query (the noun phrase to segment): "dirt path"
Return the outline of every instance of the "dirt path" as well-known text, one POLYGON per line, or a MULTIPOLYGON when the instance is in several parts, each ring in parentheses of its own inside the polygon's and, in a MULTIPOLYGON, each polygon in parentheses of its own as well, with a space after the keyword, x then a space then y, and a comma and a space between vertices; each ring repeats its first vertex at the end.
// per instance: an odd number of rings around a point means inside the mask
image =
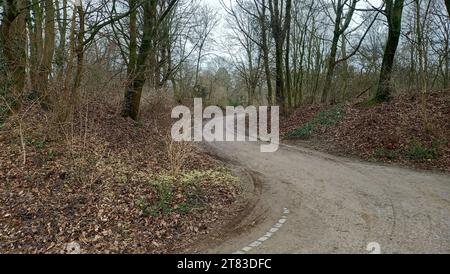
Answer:
POLYGON ((367 253, 368 243, 379 243, 382 253, 450 253, 450 175, 444 174, 422 172, 399 168, 370 164, 332 156, 302 148, 283 146, 275 153, 260 153, 260 143, 249 143, 228 142, 206 144, 209 152, 227 160, 240 165, 261 182, 260 195, 249 215, 236 226, 240 231, 219 244, 211 246, 200 252, 220 253, 367 253))

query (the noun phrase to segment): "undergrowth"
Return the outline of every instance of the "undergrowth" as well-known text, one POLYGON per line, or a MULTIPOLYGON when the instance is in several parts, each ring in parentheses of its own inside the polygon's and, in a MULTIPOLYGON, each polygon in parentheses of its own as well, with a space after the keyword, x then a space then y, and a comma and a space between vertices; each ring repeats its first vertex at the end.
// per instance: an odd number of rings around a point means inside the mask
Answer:
POLYGON ((407 157, 412 160, 433 160, 437 158, 438 156, 438 148, 437 144, 434 144, 430 147, 425 145, 420 142, 416 141, 414 141, 406 152, 407 157))
POLYGON ((216 169, 215 170, 199 171, 191 171, 174 176, 165 173, 154 175, 150 178, 150 182, 156 193, 156 199, 150 200, 142 197, 136 201, 136 205, 140 208, 144 216, 158 217, 172 213, 187 214, 193 211, 204 209, 208 203, 208 194, 206 191, 205 184, 233 184, 237 182, 237 178, 232 175, 227 169, 216 169))
POLYGON ((327 127, 335 125, 343 119, 345 115, 344 110, 340 107, 334 107, 332 109, 320 112, 309 122, 305 123, 302 127, 290 132, 285 135, 286 138, 303 138, 307 139, 316 131, 319 126, 323 126, 327 127))
POLYGON ((433 160, 437 159, 439 155, 438 152, 438 148, 439 144, 435 142, 431 145, 426 145, 416 140, 411 143, 407 148, 403 149, 398 149, 392 150, 381 147, 375 149, 372 156, 376 159, 384 158, 392 161, 405 157, 410 160, 415 161, 422 161, 433 160))

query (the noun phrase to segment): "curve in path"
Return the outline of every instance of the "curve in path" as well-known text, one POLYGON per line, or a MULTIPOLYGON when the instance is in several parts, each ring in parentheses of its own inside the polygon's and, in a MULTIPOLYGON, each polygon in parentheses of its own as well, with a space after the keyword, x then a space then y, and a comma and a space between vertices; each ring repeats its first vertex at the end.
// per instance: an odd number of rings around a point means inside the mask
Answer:
POLYGON ((261 197, 248 217, 242 220, 253 227, 216 246, 208 248, 207 252, 214 253, 275 253, 367 253, 368 244, 379 244, 382 253, 450 253, 450 176, 446 174, 422 172, 401 168, 365 163, 333 156, 301 148, 282 146, 276 153, 260 153, 260 143, 240 142, 218 142, 205 144, 209 152, 241 166, 258 176, 262 183, 261 197), (270 238, 261 241, 262 237, 276 224, 285 208, 289 208, 290 212, 288 220, 270 238))

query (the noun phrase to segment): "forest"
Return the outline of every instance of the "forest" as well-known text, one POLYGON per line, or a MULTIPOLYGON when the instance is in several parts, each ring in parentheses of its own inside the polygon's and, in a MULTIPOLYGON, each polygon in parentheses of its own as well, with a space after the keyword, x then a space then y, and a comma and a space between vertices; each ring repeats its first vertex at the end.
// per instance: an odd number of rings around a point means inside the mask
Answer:
POLYGON ((205 105, 228 106, 280 106, 282 143, 367 162, 389 164, 426 172, 450 172, 450 0, 107 0, 0 0, 0 253, 158 253, 195 252, 193 244, 245 215, 249 201, 244 199, 245 186, 241 175, 221 155, 215 155, 196 143, 176 142, 170 137, 171 109, 178 105, 192 106, 194 98, 202 98, 205 105))

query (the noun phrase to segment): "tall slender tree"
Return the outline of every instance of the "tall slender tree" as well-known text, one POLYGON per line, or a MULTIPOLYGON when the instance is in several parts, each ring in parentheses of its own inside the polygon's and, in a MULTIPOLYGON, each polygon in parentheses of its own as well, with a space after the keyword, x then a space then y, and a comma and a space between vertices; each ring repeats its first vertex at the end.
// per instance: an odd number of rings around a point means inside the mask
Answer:
POLYGON ((285 88, 285 78, 283 65, 284 63, 284 48, 286 41, 291 22, 292 11, 292 0, 269 0, 270 22, 271 27, 272 35, 274 39, 275 47, 276 87, 275 93, 276 97, 276 103, 282 108, 282 113, 287 114, 286 96, 287 96, 285 88))
POLYGON ((139 119, 139 114, 142 92, 146 79, 145 73, 148 68, 148 58, 151 51, 153 43, 155 42, 154 37, 159 26, 166 18, 172 10, 178 1, 179 0, 171 0, 164 11, 158 16, 156 11, 159 1, 157 0, 151 0, 147 1, 144 1, 143 6, 144 11, 143 18, 143 31, 137 57, 135 68, 131 68, 131 74, 127 77, 130 79, 125 92, 125 96, 122 113, 122 116, 129 117, 134 120, 139 119))
POLYGON ((332 81, 334 74, 335 68, 337 63, 336 60, 338 49, 338 44, 342 36, 348 28, 352 20, 356 5, 360 0, 351 0, 351 3, 348 4, 349 0, 337 0, 337 2, 333 2, 333 9, 336 13, 334 23, 333 37, 331 46, 330 53, 328 60, 327 72, 322 94, 322 103, 325 103, 329 98, 330 92, 332 95, 332 101, 334 102, 336 96, 335 91, 332 86, 332 81), (349 5, 347 13, 345 13, 345 8, 349 5))
POLYGON ((401 35, 402 17, 404 5, 404 0, 385 0, 385 8, 384 13, 387 19, 388 27, 388 36, 385 48, 383 60, 380 75, 378 87, 375 97, 375 101, 381 102, 389 100, 391 95, 392 89, 392 85, 391 81, 394 62, 401 35))

